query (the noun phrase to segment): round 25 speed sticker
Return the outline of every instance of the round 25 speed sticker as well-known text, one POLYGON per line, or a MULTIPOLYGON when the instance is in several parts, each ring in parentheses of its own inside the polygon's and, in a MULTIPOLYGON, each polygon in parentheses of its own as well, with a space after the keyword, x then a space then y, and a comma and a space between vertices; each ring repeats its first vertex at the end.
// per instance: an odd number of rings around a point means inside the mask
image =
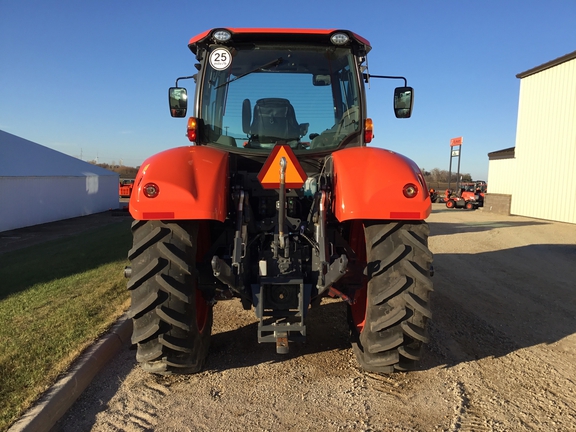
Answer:
POLYGON ((210 53, 209 62, 213 69, 218 70, 223 70, 227 69, 230 65, 232 61, 232 55, 227 49, 223 48, 217 48, 210 53))

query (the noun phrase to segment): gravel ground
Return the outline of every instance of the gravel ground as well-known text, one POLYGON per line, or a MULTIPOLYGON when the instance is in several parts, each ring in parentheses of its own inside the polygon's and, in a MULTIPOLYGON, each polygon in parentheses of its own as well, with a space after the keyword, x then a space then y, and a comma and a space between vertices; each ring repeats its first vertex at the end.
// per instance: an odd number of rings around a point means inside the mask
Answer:
POLYGON ((576 225, 491 214, 483 211, 449 210, 437 203, 429 220, 431 228, 430 246, 435 255, 435 289, 432 300, 433 319, 429 327, 431 342, 425 348, 421 371, 388 375, 365 373, 357 365, 348 341, 345 304, 329 300, 309 313, 307 344, 292 344, 289 356, 276 356, 274 345, 256 343, 256 320, 253 312, 243 310, 237 301, 216 304, 211 352, 205 370, 197 375, 162 377, 146 374, 135 364, 135 352, 126 348, 96 379, 53 430, 58 431, 308 431, 576 431, 576 225))

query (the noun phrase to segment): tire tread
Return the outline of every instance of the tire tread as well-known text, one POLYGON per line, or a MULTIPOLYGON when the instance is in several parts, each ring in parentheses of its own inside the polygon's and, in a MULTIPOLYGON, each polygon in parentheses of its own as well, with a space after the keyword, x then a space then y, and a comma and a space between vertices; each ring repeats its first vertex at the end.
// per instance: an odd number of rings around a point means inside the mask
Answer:
POLYGON ((428 246, 429 227, 424 221, 408 222, 369 221, 365 223, 365 238, 367 258, 367 286, 365 322, 362 331, 354 336, 357 327, 352 326, 354 351, 361 366, 368 371, 382 373, 416 369, 420 358, 421 345, 428 342, 426 327, 427 322, 432 316, 428 298, 433 289, 430 273, 433 255, 428 246))

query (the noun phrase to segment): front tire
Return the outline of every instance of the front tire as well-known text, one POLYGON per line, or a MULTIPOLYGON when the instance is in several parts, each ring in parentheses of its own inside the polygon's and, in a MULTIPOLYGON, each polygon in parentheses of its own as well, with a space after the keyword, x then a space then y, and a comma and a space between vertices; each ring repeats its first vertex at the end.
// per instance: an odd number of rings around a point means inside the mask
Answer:
POLYGON ((133 247, 129 252, 128 257, 131 262, 132 274, 127 286, 131 293, 131 304, 129 315, 133 320, 132 343, 137 346, 136 359, 147 372, 162 374, 169 374, 173 372, 192 373, 200 371, 207 356, 211 333, 213 310, 197 288, 196 258, 198 231, 198 223, 193 221, 136 221, 132 224, 133 238, 133 247))
POLYGON ((426 324, 431 315, 429 304, 429 294, 433 290, 430 272, 433 256, 427 245, 430 227, 424 222, 388 222, 375 221, 365 224, 364 228, 366 248, 366 272, 368 279, 366 287, 358 292, 355 298, 356 302, 349 308, 352 329, 353 347, 357 360, 363 369, 374 372, 385 373, 415 369, 418 365, 422 344, 427 343, 426 324))

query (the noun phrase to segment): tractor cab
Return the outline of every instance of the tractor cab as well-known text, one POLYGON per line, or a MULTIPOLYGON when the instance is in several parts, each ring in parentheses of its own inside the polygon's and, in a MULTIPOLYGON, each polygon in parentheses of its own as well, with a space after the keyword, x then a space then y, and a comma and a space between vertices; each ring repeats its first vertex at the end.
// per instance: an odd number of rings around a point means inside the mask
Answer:
MULTIPOLYGON (((194 111, 188 122, 188 139, 198 145, 207 145, 228 151, 250 154, 268 154, 276 144, 288 145, 298 154, 325 154, 344 147, 364 146, 372 140, 372 121, 367 117, 363 81, 368 80, 366 57, 371 48, 367 40, 350 31, 314 30, 292 30, 289 38, 286 30, 216 29, 190 39, 189 48, 196 55, 198 73, 190 77, 181 77, 176 80, 176 86, 169 89, 170 114, 174 117, 185 117, 187 113, 188 92, 177 84, 180 80, 192 78, 196 81, 196 92, 194 96, 194 111)), ((396 117, 410 118, 412 107, 412 89, 408 87, 396 88, 394 99, 396 117)))

